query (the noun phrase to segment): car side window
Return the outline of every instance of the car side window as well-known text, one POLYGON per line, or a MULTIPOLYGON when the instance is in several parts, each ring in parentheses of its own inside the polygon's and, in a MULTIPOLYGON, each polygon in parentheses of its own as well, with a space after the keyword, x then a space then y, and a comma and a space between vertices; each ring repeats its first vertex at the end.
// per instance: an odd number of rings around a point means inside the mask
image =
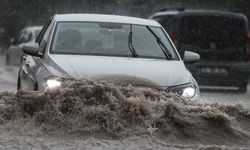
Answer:
POLYGON ((48 40, 48 38, 50 34, 52 27, 52 19, 50 19, 45 25, 39 34, 37 38, 36 42, 39 43, 39 51, 43 53, 44 49, 45 50, 48 40))
POLYGON ((38 43, 40 44, 38 45, 40 45, 44 35, 49 25, 51 24, 52 20, 53 19, 49 19, 45 24, 39 34, 35 42, 38 43))

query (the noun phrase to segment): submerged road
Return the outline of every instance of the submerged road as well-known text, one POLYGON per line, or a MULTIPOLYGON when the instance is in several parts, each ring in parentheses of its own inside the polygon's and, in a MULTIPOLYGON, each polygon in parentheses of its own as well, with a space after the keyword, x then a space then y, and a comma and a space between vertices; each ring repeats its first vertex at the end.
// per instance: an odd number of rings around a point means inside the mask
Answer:
MULTIPOLYGON (((205 143, 197 145, 187 144, 189 140, 200 141, 199 135, 204 133, 208 134, 215 134, 214 138, 216 138, 219 131, 225 131, 223 130, 214 130, 216 126, 211 126, 208 128, 207 124, 203 124, 204 130, 198 130, 196 139, 192 135, 189 139, 181 137, 178 132, 178 136, 180 141, 176 143, 176 138, 172 137, 173 131, 167 139, 161 138, 157 138, 154 136, 134 136, 115 140, 109 139, 105 136, 101 136, 95 137, 95 135, 88 136, 80 135, 68 135, 68 130, 66 133, 64 130, 54 131, 48 135, 43 133, 55 129, 53 126, 51 127, 44 124, 41 126, 37 126, 37 124, 31 120, 21 119, 17 119, 0 125, 0 150, 13 149, 19 150, 22 149, 51 149, 55 150, 64 149, 125 149, 159 149, 188 150, 202 148, 204 144, 207 150, 210 148, 206 146, 206 142, 211 143, 211 138, 204 136, 204 138, 208 138, 205 143), (211 132, 206 130, 212 127, 211 132), (67 136, 64 135, 65 132, 67 136)), ((250 108, 250 87, 248 87, 248 92, 243 94, 233 91, 226 92, 210 91, 202 91, 200 101, 207 103, 238 104, 240 104, 246 107, 250 108)), ((18 68, 16 67, 5 66, 4 61, 4 56, 0 57, 0 92, 7 91, 16 92, 16 85, 18 68)), ((0 105, 0 110, 4 110, 11 106, 3 100, 0 105)), ((210 149, 227 149, 227 148, 223 146, 220 148, 215 142, 210 149)), ((248 129, 249 121, 242 119, 241 124, 248 129)), ((237 129, 232 131, 241 131, 242 128, 235 128, 237 129)), ((226 134, 224 139, 231 141, 231 139, 228 139, 226 134)), ((194 123, 199 123, 200 119, 194 121, 194 123)), ((246 130, 246 135, 250 135, 246 130)), ((224 138, 218 138, 219 141, 224 138)), ((234 149, 241 149, 239 148, 231 148, 234 149)), ((196 130, 189 133, 196 132, 196 130)), ((223 133, 218 135, 224 135, 223 133)))

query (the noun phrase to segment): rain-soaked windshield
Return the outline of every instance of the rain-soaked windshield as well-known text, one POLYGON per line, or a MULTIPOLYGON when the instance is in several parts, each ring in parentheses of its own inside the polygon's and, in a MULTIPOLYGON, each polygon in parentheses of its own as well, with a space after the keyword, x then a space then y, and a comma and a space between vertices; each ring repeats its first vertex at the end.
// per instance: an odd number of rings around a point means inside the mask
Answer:
MULTIPOLYGON (((89 55, 114 56, 133 57, 129 46, 130 34, 132 34, 131 41, 137 57, 144 58, 150 58, 167 59, 162 48, 157 42, 156 38, 149 31, 146 26, 138 25, 134 25, 111 23, 94 23, 74 22, 72 23, 58 23, 55 33, 52 46, 51 53, 55 54, 68 54, 89 55)), ((166 51, 168 51, 174 59, 178 59, 174 49, 162 28, 158 27, 150 27, 158 36, 163 42, 166 47, 166 51)))
POLYGON ((250 0, 0 0, 0 150, 137 150, 250 150, 250 0), (34 36, 39 36, 35 41, 34 36))

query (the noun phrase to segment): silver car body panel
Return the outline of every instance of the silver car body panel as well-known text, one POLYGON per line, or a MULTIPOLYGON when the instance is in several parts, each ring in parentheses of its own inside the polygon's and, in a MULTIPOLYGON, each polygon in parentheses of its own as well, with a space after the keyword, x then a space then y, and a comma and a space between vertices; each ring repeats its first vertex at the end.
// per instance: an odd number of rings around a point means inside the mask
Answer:
POLYGON ((137 24, 161 27, 165 31, 157 21, 120 16, 109 15, 77 14, 71 14, 69 15, 55 15, 52 20, 52 26, 44 53, 44 57, 41 58, 32 56, 27 56, 25 61, 22 65, 19 72, 19 78, 22 85, 21 89, 26 89, 33 90, 37 85, 41 91, 46 87, 45 83, 47 78, 53 76, 61 77, 62 76, 71 76, 77 78, 86 78, 98 76, 115 75, 127 75, 149 80, 163 88, 192 83, 198 86, 191 74, 186 68, 177 51, 166 32, 165 32, 173 46, 180 60, 151 59, 147 58, 119 57, 109 56, 74 55, 60 54, 50 54, 49 51, 56 24, 61 21, 84 21, 107 22, 112 22, 132 24, 137 24))
POLYGON ((51 61, 49 68, 55 76, 61 76, 61 74, 67 74, 73 77, 78 78, 83 78, 83 77, 87 78, 95 76, 110 75, 119 75, 123 74, 125 75, 134 76, 152 81, 153 82, 160 86, 165 87, 176 85, 186 84, 190 82, 191 74, 187 71, 183 62, 179 61, 172 61, 156 59, 135 58, 117 57, 98 56, 74 55, 50 55, 51 61))
POLYGON ((146 25, 150 26, 161 27, 161 25, 157 22, 153 20, 144 19, 132 17, 123 16, 113 15, 94 14, 63 14, 61 15, 56 15, 54 16, 54 20, 58 22, 63 21, 70 21, 68 22, 76 21, 93 22, 103 22, 120 23, 129 24, 142 25, 146 25))

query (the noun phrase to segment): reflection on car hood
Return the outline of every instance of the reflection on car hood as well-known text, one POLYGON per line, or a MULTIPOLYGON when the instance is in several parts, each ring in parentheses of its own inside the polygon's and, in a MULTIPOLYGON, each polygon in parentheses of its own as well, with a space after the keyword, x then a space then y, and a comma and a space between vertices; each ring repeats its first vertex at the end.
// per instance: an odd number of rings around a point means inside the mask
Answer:
POLYGON ((51 61, 49 66, 51 71, 57 76, 59 76, 65 73, 76 78, 93 77, 97 76, 116 75, 127 75, 149 80, 154 83, 160 86, 170 86, 188 83, 190 82, 191 75, 184 66, 183 62, 179 61, 171 61, 155 59, 134 58, 116 57, 95 56, 77 55, 49 55, 51 61))

